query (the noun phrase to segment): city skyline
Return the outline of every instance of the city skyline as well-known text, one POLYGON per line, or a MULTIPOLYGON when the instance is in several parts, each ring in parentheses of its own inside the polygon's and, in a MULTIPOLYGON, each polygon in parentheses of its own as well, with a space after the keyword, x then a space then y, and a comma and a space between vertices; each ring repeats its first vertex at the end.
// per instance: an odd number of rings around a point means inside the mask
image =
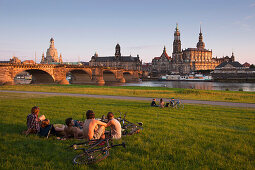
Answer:
POLYGON ((115 44, 120 43, 122 54, 136 56, 138 53, 140 57, 144 62, 151 62, 152 59, 161 55, 165 45, 167 53, 172 57, 172 47, 175 27, 178 22, 181 35, 182 49, 195 47, 198 40, 199 31, 201 22, 203 37, 204 35, 205 48, 213 51, 213 57, 231 56, 233 51, 237 60, 241 63, 248 62, 255 65, 255 55, 253 48, 255 45, 255 0, 240 1, 236 0, 230 0, 227 2, 205 0, 181 1, 149 0, 131 1, 101 0, 96 0, 92 2, 80 1, 51 1, 35 2, 31 0, 20 2, 16 0, 12 1, 0 0, 0 20, 2 27, 0 27, 0 60, 8 60, 14 55, 18 57, 22 60, 34 60, 36 52, 37 62, 40 63, 42 52, 46 53, 47 48, 49 48, 49 41, 52 36, 55 40, 55 46, 59 54, 61 53, 64 61, 89 61, 96 51, 101 56, 110 56, 114 55, 115 44))

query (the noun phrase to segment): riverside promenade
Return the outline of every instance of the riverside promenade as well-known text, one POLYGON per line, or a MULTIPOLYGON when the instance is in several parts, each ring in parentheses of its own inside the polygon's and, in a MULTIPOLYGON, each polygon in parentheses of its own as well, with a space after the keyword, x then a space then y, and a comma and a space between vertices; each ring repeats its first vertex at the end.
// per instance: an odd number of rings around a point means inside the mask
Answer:
MULTIPOLYGON (((123 96, 119 96, 101 95, 81 94, 71 93, 63 93, 45 92, 40 92, 22 91, 18 91, 4 90, 0 90, 0 92, 15 93, 37 94, 45 95, 60 96, 68 96, 79 97, 98 98, 114 99, 121 100, 130 100, 143 101, 147 101, 151 102, 152 100, 152 98, 144 97, 137 97, 123 96)), ((235 103, 229 102, 211 101, 193 100, 182 100, 183 103, 195 104, 214 105, 222 106, 237 107, 255 108, 255 104, 247 103, 235 103)), ((164 101, 168 100, 170 99, 164 98, 163 99, 164 101)))

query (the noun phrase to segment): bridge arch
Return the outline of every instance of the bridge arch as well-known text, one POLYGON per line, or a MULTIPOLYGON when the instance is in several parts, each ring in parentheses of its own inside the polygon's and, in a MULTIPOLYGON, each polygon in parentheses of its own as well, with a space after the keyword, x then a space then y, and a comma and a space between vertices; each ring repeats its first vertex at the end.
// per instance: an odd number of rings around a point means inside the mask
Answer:
POLYGON ((132 82, 133 80, 133 73, 128 71, 124 72, 123 71, 123 76, 126 82, 132 82))
POLYGON ((17 77, 20 73, 25 72, 30 73, 28 74, 32 76, 31 79, 30 85, 31 84, 50 84, 55 82, 55 81, 51 74, 46 71, 39 69, 23 69, 25 70, 21 70, 17 71, 14 77, 14 81, 15 83, 15 78, 17 78, 17 77))
POLYGON ((83 84, 92 83, 92 72, 88 70, 81 69, 75 68, 77 69, 72 69, 67 71, 66 76, 69 81, 70 84, 83 84))
POLYGON ((109 82, 107 83, 112 82, 119 82, 119 81, 116 77, 116 73, 110 70, 103 70, 103 79, 105 82, 105 83, 109 82))

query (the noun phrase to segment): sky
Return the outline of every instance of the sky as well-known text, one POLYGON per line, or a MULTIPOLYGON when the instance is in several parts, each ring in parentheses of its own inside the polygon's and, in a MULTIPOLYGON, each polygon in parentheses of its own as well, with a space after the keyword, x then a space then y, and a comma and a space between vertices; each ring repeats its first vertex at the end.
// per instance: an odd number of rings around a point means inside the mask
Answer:
POLYGON ((181 35, 182 48, 195 48, 198 41, 199 30, 201 25, 205 44, 205 48, 213 51, 213 57, 231 56, 233 51, 237 61, 241 63, 247 62, 251 64, 255 64, 255 0, 163 0, 53 0, 0 0, 0 60, 4 61, 9 60, 12 56, 16 56, 22 60, 35 60, 39 63, 43 52, 45 54, 50 44, 50 38, 53 37, 55 41, 55 46, 59 54, 61 53, 64 62, 89 61, 96 51, 99 56, 113 56, 115 53, 115 47, 118 42, 121 47, 121 54, 127 56, 131 55, 135 56, 139 55, 143 62, 150 62, 153 58, 161 55, 165 45, 168 54, 172 56, 172 47, 176 23, 178 23, 181 35))

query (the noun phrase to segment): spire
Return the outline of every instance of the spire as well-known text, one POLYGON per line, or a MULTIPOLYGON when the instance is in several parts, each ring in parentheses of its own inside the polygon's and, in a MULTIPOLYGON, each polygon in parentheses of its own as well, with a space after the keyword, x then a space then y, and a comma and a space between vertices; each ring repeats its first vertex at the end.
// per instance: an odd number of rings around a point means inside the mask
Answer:
POLYGON ((234 52, 232 50, 231 61, 232 62, 236 61, 235 60, 234 52))
POLYGON ((45 63, 45 61, 44 52, 42 53, 41 64, 45 63))
POLYGON ((173 50, 173 53, 180 53, 181 51, 181 45, 180 34, 179 30, 178 23, 176 23, 176 26, 174 34, 173 50))
POLYGON ((62 65, 63 61, 62 58, 62 54, 60 52, 59 61, 62 65))
POLYGON ((197 48, 202 49, 204 49, 205 45, 205 43, 203 41, 203 37, 201 29, 201 23, 200 25, 200 29, 199 38, 199 42, 197 44, 197 48))
POLYGON ((161 56, 159 57, 164 57, 168 59, 169 60, 170 59, 166 51, 166 47, 164 46, 163 52, 161 56))
POLYGON ((98 53, 96 51, 94 55, 96 57, 98 57, 98 53))

